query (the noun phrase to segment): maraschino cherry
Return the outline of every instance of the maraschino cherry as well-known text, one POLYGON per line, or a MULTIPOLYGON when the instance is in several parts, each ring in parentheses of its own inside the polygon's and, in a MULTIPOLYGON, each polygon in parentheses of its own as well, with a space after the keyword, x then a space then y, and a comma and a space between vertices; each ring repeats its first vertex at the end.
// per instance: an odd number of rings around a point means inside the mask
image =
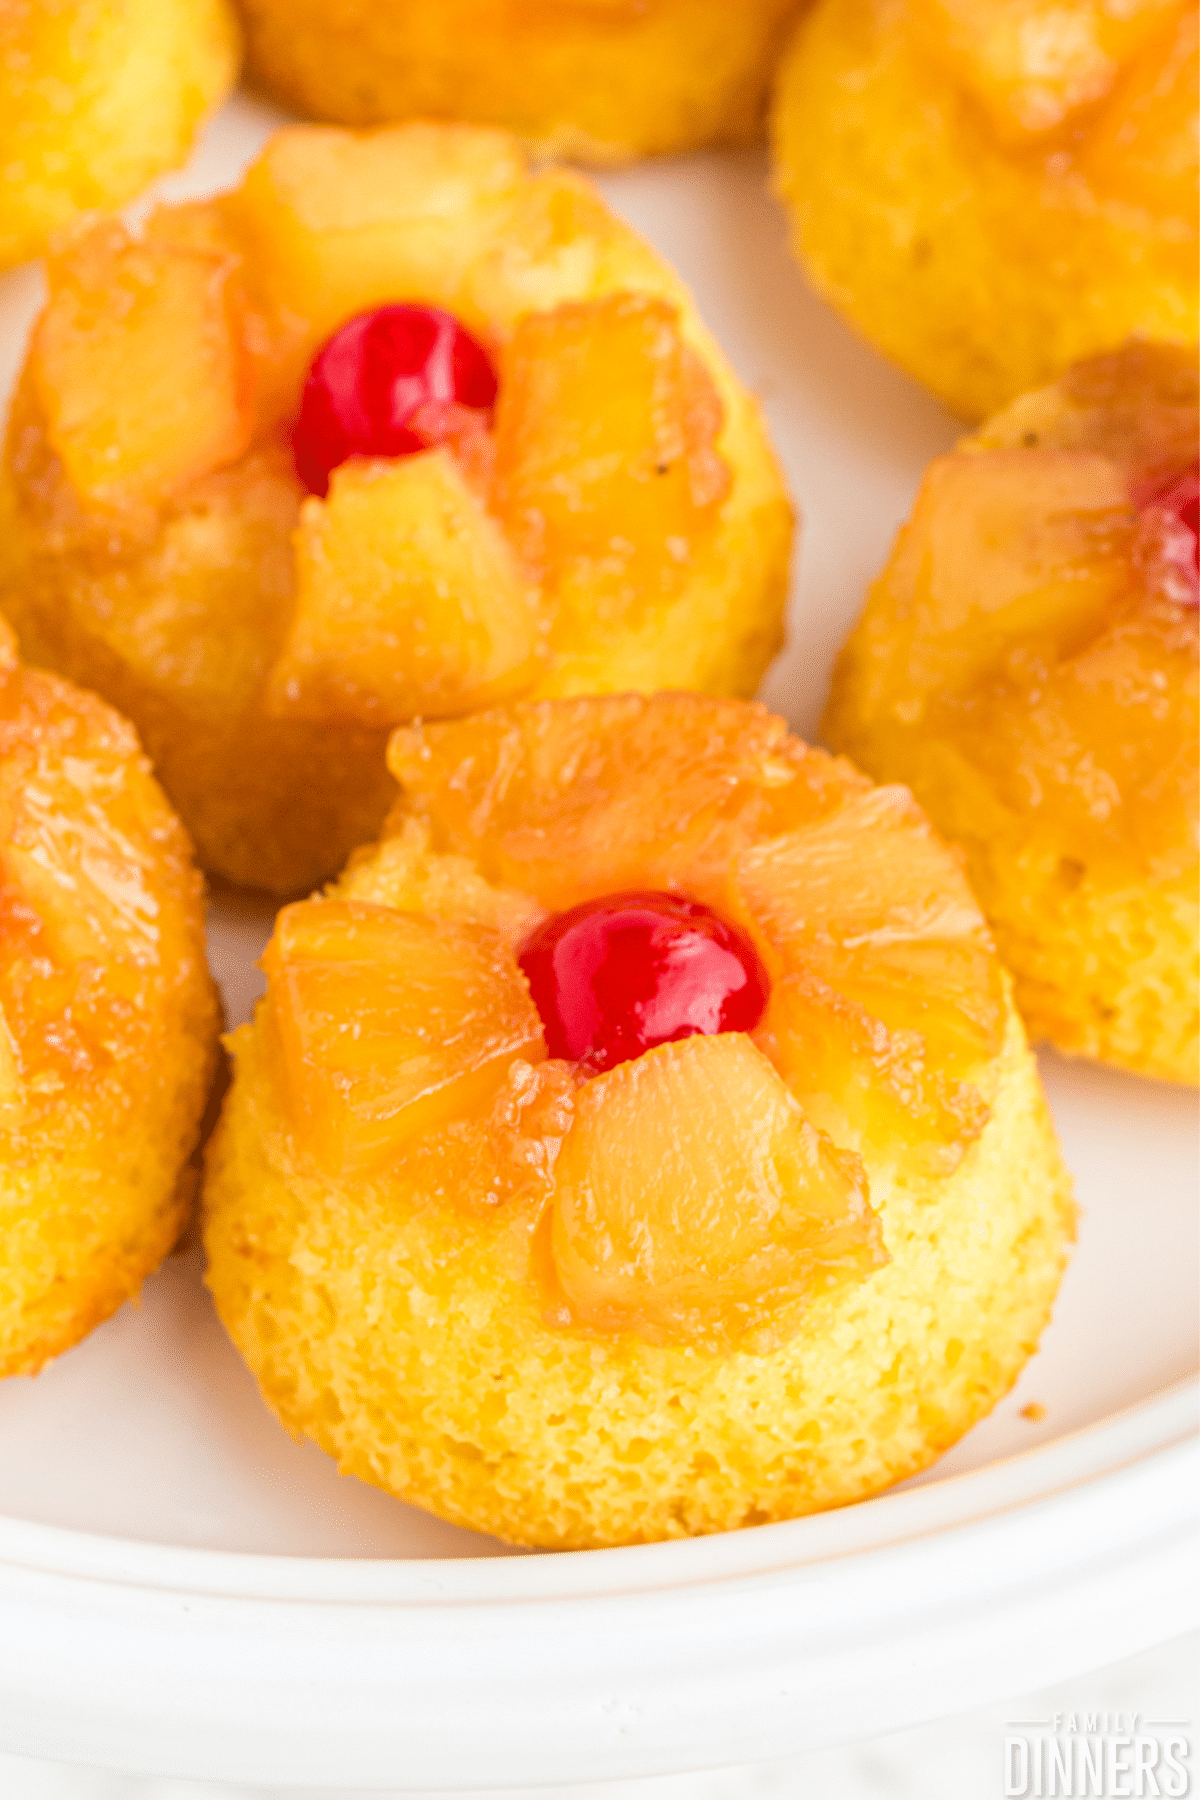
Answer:
POLYGON ((1138 497, 1140 516, 1136 555, 1155 587, 1180 604, 1193 607, 1200 605, 1200 461, 1154 486, 1138 497))
POLYGON ((397 303, 359 314, 340 326, 313 359, 304 387, 299 417, 293 431, 293 452, 298 476, 312 494, 326 495, 331 471, 352 456, 401 458, 451 437, 461 408, 477 414, 486 425, 496 398, 498 378, 485 350, 454 316, 435 307, 397 303))
POLYGON ((706 906, 674 894, 659 892, 623 892, 585 903, 545 920, 526 941, 518 957, 544 1026, 549 1055, 578 1062, 587 1074, 599 1074, 658 1045, 695 1035, 750 1030, 759 1022, 769 993, 766 973, 750 941, 706 906))

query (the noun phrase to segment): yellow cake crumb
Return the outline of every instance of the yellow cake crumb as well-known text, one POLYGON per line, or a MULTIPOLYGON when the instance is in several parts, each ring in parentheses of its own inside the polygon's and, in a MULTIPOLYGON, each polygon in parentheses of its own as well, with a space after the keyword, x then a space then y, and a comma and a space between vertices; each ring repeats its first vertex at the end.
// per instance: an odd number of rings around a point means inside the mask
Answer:
POLYGON ((305 116, 362 127, 411 117, 457 119, 507 128, 551 153, 602 164, 715 143, 745 143, 761 133, 768 83, 781 36, 799 0, 746 0, 732 8, 725 0, 599 0, 582 7, 527 0, 440 0, 435 7, 408 0, 383 6, 334 4, 332 0, 240 0, 252 71, 269 89, 305 116))
POLYGON ((91 212, 113 210, 186 158, 204 118, 225 98, 237 77, 241 45, 234 13, 226 0, 64 0, 51 6, 36 0, 19 0, 0 9, 0 85, 4 101, 0 114, 0 267, 42 254, 51 238, 91 212))
POLYGON ((1131 333, 1190 344, 1198 313, 1196 144, 1197 32, 1195 9, 1184 0, 1140 0, 1118 9, 1069 0, 818 0, 801 19, 781 68, 773 109, 775 185, 791 216, 798 256, 815 287, 869 340, 967 419, 979 419, 1083 357, 1118 346, 1131 333))

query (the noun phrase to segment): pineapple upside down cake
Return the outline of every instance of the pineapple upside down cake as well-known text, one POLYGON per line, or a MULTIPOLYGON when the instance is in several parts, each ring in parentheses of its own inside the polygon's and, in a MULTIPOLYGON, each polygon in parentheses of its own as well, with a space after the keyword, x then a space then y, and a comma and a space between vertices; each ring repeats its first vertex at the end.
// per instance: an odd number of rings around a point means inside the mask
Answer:
POLYGON ((729 370, 680 282, 575 174, 529 170, 514 139, 488 129, 414 124, 368 134, 301 126, 277 133, 236 191, 209 202, 158 209, 140 239, 107 222, 72 241, 50 264, 50 292, 15 399, 0 486, 0 602, 30 658, 95 687, 133 720, 208 869, 284 895, 310 888, 377 831, 395 790, 383 760, 389 729, 410 719, 455 716, 516 697, 673 686, 749 695, 781 640, 792 514, 755 403, 729 370))
POLYGON ((1197 13, 1187 0, 824 0, 805 12, 780 71, 773 127, 776 184, 792 217, 798 255, 813 283, 869 340, 968 419, 979 419, 1085 357, 1117 347, 1131 334, 1192 343, 1200 308, 1197 169, 1197 13))
POLYGON ((345 125, 365 126, 409 118, 463 120, 510 129, 545 152, 596 163, 613 163, 646 154, 693 149, 706 143, 744 143, 761 135, 769 83, 782 34, 801 0, 610 0, 564 5, 557 0, 391 0, 384 6, 351 0, 240 0, 251 72, 283 101, 305 115, 345 125))
POLYGON ((1134 342, 1120 352, 1081 363, 1055 384, 1022 397, 928 469, 912 514, 837 664, 824 726, 826 739, 878 779, 906 782, 939 830, 963 848, 971 881, 1010 970, 1030 1032, 1066 1050, 1188 1084, 1197 1080, 1198 572, 1197 370, 1194 352, 1134 342))
POLYGON ((927 1465, 1007 1392, 1045 1325, 1074 1227, 1069 1184, 1009 984, 959 865, 902 787, 877 787, 845 762, 806 747, 760 705, 688 693, 534 701, 396 732, 388 756, 402 794, 378 843, 360 850, 329 892, 283 909, 265 957, 267 997, 231 1041, 236 1073, 208 1153, 204 1209, 210 1285, 222 1318, 279 1417, 359 1476, 453 1521, 520 1543, 561 1548, 639 1542, 785 1518, 861 1498, 927 1465))
POLYGON ((104 704, 57 677, 20 666, 11 632, 0 622, 0 1376, 33 1373, 118 1308, 171 1249, 190 1211, 198 1172, 190 1164, 217 1054, 218 1004, 205 962, 203 893, 187 839, 151 774, 132 729, 104 704))

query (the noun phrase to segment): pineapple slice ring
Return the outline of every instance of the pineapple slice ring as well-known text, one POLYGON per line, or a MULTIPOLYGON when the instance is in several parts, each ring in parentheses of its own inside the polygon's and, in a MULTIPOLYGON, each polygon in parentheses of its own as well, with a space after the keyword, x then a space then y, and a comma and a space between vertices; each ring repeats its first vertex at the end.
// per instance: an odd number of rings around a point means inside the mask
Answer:
POLYGON ((11 631, 0 622, 0 1374, 33 1374, 116 1310, 170 1250, 188 1216, 199 1170, 190 1164, 217 1056, 218 1002, 205 962, 203 893, 185 835, 164 800, 130 727, 101 702, 56 677, 20 667, 11 631))
POLYGON ((0 9, 0 67, 4 72, 4 103, 0 115, 0 268, 43 254, 49 239, 91 212, 113 210, 132 198, 155 178, 184 161, 205 118, 225 97, 236 80, 240 58, 239 32, 228 0, 71 0, 63 5, 7 5, 0 9))
POLYGON ((590 0, 584 5, 547 4, 545 0, 442 0, 435 7, 404 0, 386 7, 358 7, 351 14, 330 0, 240 0, 252 72, 298 113, 346 125, 365 126, 415 117, 457 119, 509 129, 551 153, 603 165, 642 155, 752 140, 762 133, 768 83, 781 34, 800 0, 634 0, 590 0))
POLYGON ((236 191, 209 203, 159 209, 138 241, 110 222, 93 228, 50 263, 50 292, 14 402, 0 484, 0 604, 31 659, 96 688, 134 721, 207 869, 283 895, 309 889, 377 831, 395 790, 383 758, 389 729, 412 718, 453 716, 518 697, 677 686, 749 695, 780 643, 793 519, 757 406, 726 365, 682 284, 577 175, 529 171, 514 139, 466 126, 408 125, 366 134, 299 126, 277 133, 236 191), (303 494, 288 438, 312 355, 349 318, 397 300, 452 312, 489 353, 501 377, 493 429, 464 430, 416 456, 343 462, 325 499, 303 494))
POLYGON ((283 1423, 334 1454, 342 1468, 452 1520, 522 1544, 575 1548, 701 1534, 848 1503, 923 1468, 1007 1392, 1045 1325, 1074 1227, 1069 1185, 1008 983, 959 866, 902 788, 875 788, 847 764, 803 745, 759 705, 691 694, 538 701, 396 733, 389 756, 403 793, 380 841, 359 853, 327 896, 285 908, 266 959, 269 995, 231 1041, 236 1074, 209 1152, 204 1200, 209 1282, 223 1320, 283 1423), (606 894, 647 889, 687 893, 749 933, 773 983, 759 1027, 663 1044, 588 1081, 547 1050, 515 952, 545 915, 606 894))
POLYGON ((792 217, 798 256, 816 287, 875 345, 967 419, 980 419, 1084 357, 1116 347, 1131 334, 1189 343, 1195 339, 1197 310, 1197 20, 1186 0, 849 0, 818 0, 803 18, 781 67, 772 120, 776 185, 792 217))
POLYGON ((1057 383, 1020 399, 928 469, 916 506, 837 664, 824 729, 826 739, 879 779, 907 782, 939 830, 962 846, 974 888, 1010 969, 1028 1029, 1065 1050, 1164 1079, 1195 1084, 1198 1070, 1197 814, 1198 640, 1194 568, 1164 566, 1151 551, 1155 510, 1136 503, 1196 457, 1197 381, 1194 352, 1137 343, 1079 365, 1057 383))

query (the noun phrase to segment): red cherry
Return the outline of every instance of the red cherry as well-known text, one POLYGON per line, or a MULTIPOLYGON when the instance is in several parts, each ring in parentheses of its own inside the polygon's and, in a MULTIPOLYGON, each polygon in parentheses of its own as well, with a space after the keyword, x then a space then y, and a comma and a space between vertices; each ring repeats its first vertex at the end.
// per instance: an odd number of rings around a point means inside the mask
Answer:
POLYGON ((316 354, 307 377, 292 439, 297 475, 312 494, 326 495, 331 471, 352 456, 397 457, 415 453, 452 436, 462 408, 487 417, 497 394, 497 377, 485 350, 452 315, 433 307, 397 303, 355 316, 339 328, 316 354), (422 409, 430 409, 422 420, 413 422, 422 409))
POLYGON ((518 957, 544 1026, 550 1056, 581 1062, 588 1074, 597 1074, 660 1044, 695 1035, 752 1030, 761 1017, 768 994, 768 978, 750 941, 708 907, 677 895, 657 892, 625 892, 588 902, 545 920, 526 941, 518 957))
POLYGON ((1137 497, 1140 516, 1136 556, 1153 587, 1180 604, 1194 607, 1200 605, 1200 461, 1137 497))

